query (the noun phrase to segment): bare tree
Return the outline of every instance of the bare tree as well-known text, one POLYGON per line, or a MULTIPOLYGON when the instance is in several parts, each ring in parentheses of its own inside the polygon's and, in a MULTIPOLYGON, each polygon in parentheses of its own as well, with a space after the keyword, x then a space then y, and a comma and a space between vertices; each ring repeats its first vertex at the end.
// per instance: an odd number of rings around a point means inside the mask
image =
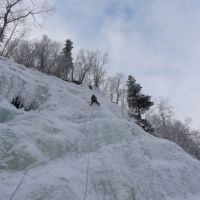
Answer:
POLYGON ((49 74, 55 75, 56 68, 57 66, 57 62, 59 58, 59 54, 61 49, 61 45, 60 43, 55 41, 51 41, 49 47, 49 52, 48 56, 49 55, 47 64, 46 68, 46 72, 49 74))
POLYGON ((102 87, 103 92, 110 100, 112 102, 114 101, 115 91, 115 82, 113 77, 109 76, 110 77, 106 78, 102 87))
POLYGON ((50 39, 49 39, 47 35, 43 35, 42 39, 38 41, 34 42, 34 50, 35 62, 36 68, 40 71, 44 72, 48 72, 50 70, 52 63, 54 60, 54 58, 52 62, 52 49, 54 52, 54 45, 50 39))
POLYGON ((161 123, 164 129, 166 129, 166 125, 167 121, 168 120, 170 119, 173 113, 172 109, 173 108, 169 105, 168 100, 161 98, 157 104, 157 105, 159 120, 161 123))
POLYGON ((104 92, 109 98, 112 102, 115 101, 117 105, 118 103, 119 105, 120 98, 123 92, 123 85, 124 75, 121 73, 117 73, 117 74, 113 76, 109 76, 105 81, 104 85, 103 86, 103 90, 104 92))
POLYGON ((34 46, 33 42, 24 40, 23 40, 19 42, 19 43, 16 47, 11 50, 12 46, 12 43, 10 43, 8 47, 9 57, 13 58, 17 64, 22 64, 27 67, 30 68, 30 67, 34 67, 34 58, 35 60, 34 51, 34 46))
POLYGON ((171 123, 171 119, 172 121, 173 112, 172 108, 169 104, 168 100, 163 98, 160 98, 156 103, 155 105, 146 115, 147 120, 152 124, 153 128, 155 131, 156 136, 161 137, 168 137, 170 136, 166 134, 171 134, 169 133, 168 124, 171 123))
POLYGON ((81 84, 88 81, 89 74, 91 69, 92 69, 93 65, 94 65, 95 53, 92 51, 81 49, 78 53, 75 60, 74 67, 72 71, 72 76, 71 74, 72 80, 72 82, 79 84, 81 84))
POLYGON ((183 148, 183 149, 194 157, 198 159, 200 159, 200 140, 195 137, 198 135, 200 134, 197 130, 196 132, 191 130, 190 125, 191 120, 192 119, 188 118, 183 122, 179 120, 173 118, 173 112, 171 107, 168 103, 168 101, 164 99, 160 99, 159 101, 151 112, 146 115, 147 120, 150 122, 153 127, 155 131, 153 134, 155 136, 167 139, 176 143, 183 148))
POLYGON ((90 84, 94 83, 92 84, 98 88, 104 79, 105 74, 104 65, 106 64, 107 60, 107 54, 103 54, 103 53, 99 51, 95 51, 85 50, 83 49, 79 51, 75 60, 74 67, 72 71, 71 76, 72 82, 77 83, 75 84, 80 84, 84 82, 90 84))
POLYGON ((94 51, 95 56, 93 66, 91 72, 91 74, 93 81, 94 86, 98 88, 100 87, 100 85, 104 80, 106 72, 104 68, 105 64, 107 64, 108 60, 108 56, 107 53, 104 53, 98 50, 96 51, 94 51))
POLYGON ((0 28, 1 26, 0 33, 0 37, 2 42, 7 28, 10 24, 18 22, 22 22, 28 18, 31 15, 34 21, 36 20, 35 16, 39 14, 45 13, 50 11, 51 9, 48 7, 47 6, 46 2, 42 2, 44 3, 39 5, 34 2, 34 0, 30 0, 30 2, 28 2, 24 0, 2 0, 0 6, 1 4, 0 15, 0 28))
POLYGON ((28 31, 28 27, 30 28, 30 27, 31 18, 34 23, 40 24, 39 23, 37 19, 37 16, 52 11, 52 9, 48 6, 47 2, 44 1, 40 3, 36 3, 36 1, 32 0, 1 0, 0 3, 0 55, 4 56, 5 57, 10 57, 10 55, 24 37, 26 32, 28 31), (29 23, 29 26, 26 24, 29 23))
POLYGON ((17 46, 20 42, 22 38, 23 38, 25 34, 25 30, 21 30, 21 32, 17 34, 18 31, 17 30, 19 24, 17 23, 19 22, 13 23, 13 26, 12 26, 8 35, 8 36, 4 42, 3 44, 2 42, 2 49, 0 53, 0 55, 5 57, 9 57, 12 52, 17 46))
POLYGON ((115 77, 115 85, 116 99, 116 103, 119 104, 119 101, 122 94, 122 90, 124 89, 121 88, 123 83, 124 77, 125 76, 121 73, 117 73, 115 77))
MULTIPOLYGON (((21 40, 18 45, 14 49, 9 51, 9 57, 12 57, 17 63, 22 64, 29 68, 31 68, 29 67, 35 68, 45 73, 51 74, 55 74, 57 69, 57 64, 59 55, 61 48, 61 44, 57 42, 53 41, 52 41, 45 35, 44 35, 41 40, 31 41, 25 40, 21 40)), ((8 50, 13 47, 12 46, 8 45, 8 50)))

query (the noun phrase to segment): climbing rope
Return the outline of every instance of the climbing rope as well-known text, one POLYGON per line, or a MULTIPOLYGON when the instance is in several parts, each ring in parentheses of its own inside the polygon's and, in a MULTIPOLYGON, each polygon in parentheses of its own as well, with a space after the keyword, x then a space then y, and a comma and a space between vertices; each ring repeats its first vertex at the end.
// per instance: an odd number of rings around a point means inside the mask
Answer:
MULTIPOLYGON (((29 168, 24 169, 24 173, 20 181, 17 185, 17 186, 9 200, 13 200, 13 199, 15 195, 18 191, 24 180, 29 170, 35 168, 48 162, 49 160, 50 162, 50 159, 46 161, 44 161, 29 168)), ((89 177, 90 160, 90 152, 88 148, 87 157, 87 161, 86 176, 86 181, 84 195, 84 200, 86 200, 88 191, 89 177)), ((90 112, 89 125, 88 143, 88 147, 89 147, 90 143, 89 142, 89 136, 91 136, 92 132, 92 119, 93 109, 93 105, 92 108, 90 112)))
MULTIPOLYGON (((85 189, 84 196, 84 200, 86 200, 88 191, 89 176, 90 160, 90 152, 88 148, 87 157, 87 161, 86 176, 86 180, 85 189)), ((88 141, 88 147, 90 146, 89 139, 90 135, 91 137, 92 129, 92 119, 93 109, 93 105, 92 108, 90 112, 89 128, 88 141)))
POLYGON ((23 182, 24 179, 28 171, 28 169, 25 169, 25 171, 22 178, 18 184, 15 190, 10 198, 10 200, 12 200, 15 195, 15 194, 18 190, 23 182))
POLYGON ((84 196, 84 200, 86 200, 88 189, 89 176, 89 172, 90 160, 90 153, 88 152, 87 166, 86 175, 86 183, 84 196))
POLYGON ((12 200, 19 189, 23 182, 25 177, 30 169, 32 169, 44 164, 48 162, 49 161, 51 161, 49 160, 51 159, 47 160, 40 163, 32 166, 28 168, 24 169, 24 173, 20 181, 17 185, 16 188, 13 193, 9 200, 12 200))

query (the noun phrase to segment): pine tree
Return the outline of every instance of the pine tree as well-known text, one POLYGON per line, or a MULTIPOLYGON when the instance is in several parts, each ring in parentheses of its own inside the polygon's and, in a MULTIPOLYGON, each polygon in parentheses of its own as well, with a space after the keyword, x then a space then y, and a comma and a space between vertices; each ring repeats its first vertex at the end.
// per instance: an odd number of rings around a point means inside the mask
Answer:
POLYGON ((142 86, 141 88, 140 84, 136 83, 136 80, 132 77, 134 76, 129 75, 127 83, 127 93, 128 91, 127 100, 129 109, 129 113, 130 117, 134 117, 138 120, 140 121, 142 120, 141 115, 145 113, 153 104, 154 103, 150 100, 151 98, 150 96, 142 94, 141 92, 142 86))
POLYGON ((141 118, 141 114, 145 113, 146 111, 150 109, 150 108, 153 104, 154 103, 150 101, 151 97, 152 96, 141 94, 140 93, 137 97, 137 101, 138 115, 140 120, 141 118))
POLYGON ((72 58, 72 53, 71 52, 73 48, 73 42, 70 40, 68 39, 65 41, 65 43, 66 41, 65 46, 62 51, 65 56, 66 54, 66 57, 72 58))
POLYGON ((141 90, 141 86, 135 82, 137 81, 132 77, 134 76, 129 75, 127 83, 127 94, 128 92, 127 99, 129 109, 129 113, 130 117, 136 117, 137 109, 137 98, 141 90))
POLYGON ((61 64, 64 68, 64 80, 68 80, 69 76, 70 69, 71 70, 72 70, 74 66, 73 63, 72 55, 73 43, 72 41, 68 39, 67 41, 66 39, 65 46, 62 50, 61 56, 62 60, 61 58, 61 64))

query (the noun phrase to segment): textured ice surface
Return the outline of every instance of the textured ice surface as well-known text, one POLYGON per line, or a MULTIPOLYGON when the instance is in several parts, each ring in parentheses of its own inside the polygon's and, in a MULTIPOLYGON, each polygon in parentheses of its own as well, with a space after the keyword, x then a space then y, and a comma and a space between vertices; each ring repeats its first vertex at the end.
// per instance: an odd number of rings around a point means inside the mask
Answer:
POLYGON ((21 180, 25 172, 27 172, 25 177, 13 199, 18 200, 83 200, 87 183, 87 200, 200 200, 200 162, 192 158, 177 145, 168 141, 154 138, 128 119, 127 115, 123 116, 118 106, 109 102, 96 90, 91 90, 86 86, 82 85, 78 86, 18 65, 0 57, 0 199, 9 200, 14 191, 21 180), (16 95, 20 95, 25 105, 28 106, 35 101, 36 109, 26 112, 22 109, 17 109, 10 103, 16 95), (96 95, 102 106, 88 106, 92 93, 96 95))
POLYGON ((2 107, 0 107, 0 123, 4 123, 14 119, 15 113, 12 112, 7 109, 6 109, 2 107))

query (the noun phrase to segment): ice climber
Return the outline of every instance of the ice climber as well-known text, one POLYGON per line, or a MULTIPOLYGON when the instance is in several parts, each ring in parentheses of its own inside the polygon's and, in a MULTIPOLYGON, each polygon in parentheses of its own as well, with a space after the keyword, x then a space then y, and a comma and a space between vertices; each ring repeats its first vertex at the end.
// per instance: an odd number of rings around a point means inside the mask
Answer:
POLYGON ((100 104, 97 100, 97 97, 94 95, 92 95, 91 100, 90 106, 94 103, 95 103, 100 106, 100 104))

